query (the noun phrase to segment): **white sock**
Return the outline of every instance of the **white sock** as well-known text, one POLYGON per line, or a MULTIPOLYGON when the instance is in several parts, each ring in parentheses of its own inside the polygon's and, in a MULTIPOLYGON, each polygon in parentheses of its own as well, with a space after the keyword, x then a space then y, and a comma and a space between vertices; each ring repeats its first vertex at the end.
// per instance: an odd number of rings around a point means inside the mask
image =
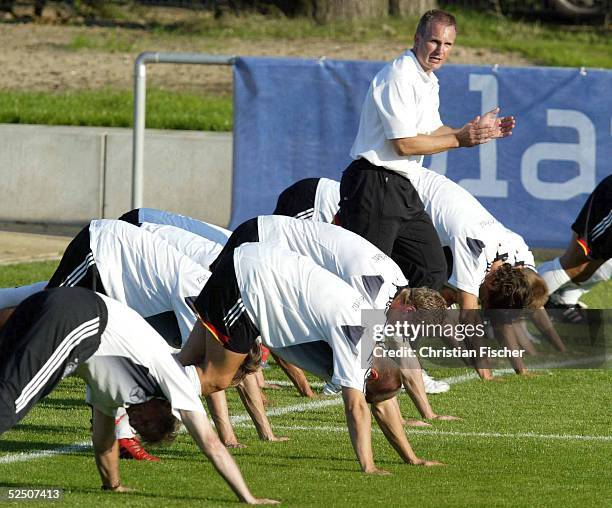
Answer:
POLYGON ((566 271, 561 267, 559 258, 556 258, 551 261, 546 262, 540 265, 537 269, 538 273, 545 281, 548 287, 549 295, 555 292, 562 286, 571 281, 571 280, 566 271))
POLYGON ((35 293, 44 290, 48 283, 48 281, 43 281, 32 284, 13 288, 0 288, 0 309, 3 309, 11 307, 15 307, 28 297, 35 293))
POLYGON ((135 434, 129 423, 129 419, 125 408, 120 407, 122 408, 118 408, 115 417, 115 429, 116 439, 127 439, 135 437, 135 434))

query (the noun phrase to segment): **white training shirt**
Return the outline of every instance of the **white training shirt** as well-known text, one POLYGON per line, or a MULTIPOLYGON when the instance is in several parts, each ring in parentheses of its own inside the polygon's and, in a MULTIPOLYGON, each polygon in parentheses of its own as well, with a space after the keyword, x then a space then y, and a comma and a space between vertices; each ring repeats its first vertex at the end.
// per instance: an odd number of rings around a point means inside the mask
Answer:
POLYGON ((426 211, 430 216, 443 246, 450 247, 453 257, 453 270, 448 282, 451 286, 476 296, 479 296, 479 288, 492 264, 498 258, 509 254, 506 242, 508 237, 507 229, 484 208, 477 199, 459 185, 444 176, 429 170, 411 171, 409 179, 423 202, 426 211))
POLYGON ((320 178, 317 187, 315 195, 314 212, 310 218, 314 221, 328 223, 332 223, 333 220, 339 209, 340 195, 340 182, 325 178, 320 178))
POLYGON ((139 208, 138 221, 141 223, 148 223, 169 225, 177 227, 203 237, 224 246, 232 232, 219 226, 201 221, 193 218, 170 212, 151 208, 139 208))
POLYGON ((210 265, 217 257, 226 243, 219 243, 181 228, 169 225, 144 222, 140 227, 145 230, 153 234, 158 236, 167 242, 180 252, 190 258, 198 264, 208 269, 210 265))
POLYGON ((108 310, 108 320, 106 328, 101 336, 100 347, 92 356, 75 370, 74 374, 84 379, 87 384, 87 401, 105 414, 114 418, 116 409, 123 406, 145 402, 155 397, 164 397, 170 402, 174 415, 180 419, 179 410, 184 410, 205 413, 200 398, 200 383, 194 367, 184 367, 170 354, 171 350, 163 338, 134 311, 123 304, 100 294, 108 310))
POLYGON ((377 309, 385 309, 390 300, 394 297, 399 286, 406 286, 408 282, 399 267, 395 262, 367 240, 352 232, 334 225, 321 222, 303 221, 284 216, 258 216, 258 232, 260 241, 280 244, 285 248, 312 259, 316 263, 339 277, 360 293, 371 307, 377 309))
POLYGON ((439 113, 439 86, 437 77, 432 73, 428 74, 423 70, 413 52, 409 50, 384 67, 374 78, 371 83, 363 104, 358 132, 351 151, 351 158, 356 159, 363 157, 376 166, 381 166, 405 175, 409 169, 422 169, 423 156, 398 156, 390 140, 399 138, 414 137, 420 134, 429 134, 443 125, 439 113))
POLYGON ((90 245, 102 283, 108 296, 124 303, 146 318, 170 311, 175 313, 184 345, 196 320, 195 315, 185 300, 188 297, 197 297, 210 276, 209 271, 178 251, 167 242, 143 229, 123 221, 115 220, 95 220, 90 223, 90 245))
POLYGON ((504 240, 504 248, 507 253, 508 251, 508 259, 505 261, 515 266, 524 266, 533 270, 536 270, 534 256, 522 236, 506 228, 506 237, 504 240))
POLYGON ((362 343, 361 310, 370 309, 361 295, 338 277, 316 264, 309 258, 290 251, 283 250, 280 245, 264 243, 246 243, 234 250, 234 264, 238 285, 245 308, 254 323, 260 331, 263 344, 272 349, 289 347, 310 342, 323 341, 328 343, 333 352, 333 383, 363 391, 367 368, 362 363, 362 353, 370 354, 362 350, 362 343))

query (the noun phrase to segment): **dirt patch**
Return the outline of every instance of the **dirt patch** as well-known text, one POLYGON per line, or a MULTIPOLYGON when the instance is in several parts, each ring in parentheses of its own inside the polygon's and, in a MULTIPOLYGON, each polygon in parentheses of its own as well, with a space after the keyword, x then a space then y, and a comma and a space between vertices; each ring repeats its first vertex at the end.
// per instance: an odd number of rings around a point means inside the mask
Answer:
MULTIPOLYGON (((119 89, 131 89, 133 81, 133 62, 141 51, 196 52, 220 55, 261 56, 377 60, 388 60, 403 52, 407 46, 391 41, 377 41, 364 43, 344 42, 331 42, 327 40, 272 40, 214 39, 191 36, 173 37, 133 29, 25 24, 0 24, 0 69, 0 90, 63 91, 106 88, 119 89)), ((229 66, 151 65, 147 70, 151 86, 172 90, 193 91, 208 93, 228 93, 231 89, 231 72, 229 66)), ((450 61, 454 63, 513 66, 530 65, 529 61, 519 55, 461 47, 459 42, 450 61)))

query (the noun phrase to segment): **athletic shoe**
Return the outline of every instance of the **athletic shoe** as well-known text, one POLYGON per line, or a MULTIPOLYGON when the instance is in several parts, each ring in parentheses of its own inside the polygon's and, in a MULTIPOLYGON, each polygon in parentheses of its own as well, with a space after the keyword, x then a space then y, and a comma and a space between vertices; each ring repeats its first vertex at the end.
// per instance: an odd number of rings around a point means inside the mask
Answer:
POLYGON ((425 370, 422 370, 422 376, 425 388, 425 392, 429 394, 445 393, 450 390, 450 385, 444 381, 440 381, 436 380, 429 376, 425 370))
POLYGON ((330 381, 325 384, 323 388, 322 393, 323 395, 334 396, 339 394, 341 390, 341 386, 335 384, 330 381))
POLYGON ((544 308, 556 311, 553 316, 553 317, 562 322, 574 324, 579 324, 586 323, 586 313, 585 311, 588 307, 581 302, 574 304, 566 304, 558 302, 554 302, 549 299, 544 308))
POLYGON ((127 459, 132 459, 140 461, 146 461, 157 462, 161 460, 159 458, 148 453, 143 447, 139 440, 135 438, 123 438, 118 440, 120 448, 120 458, 127 459))

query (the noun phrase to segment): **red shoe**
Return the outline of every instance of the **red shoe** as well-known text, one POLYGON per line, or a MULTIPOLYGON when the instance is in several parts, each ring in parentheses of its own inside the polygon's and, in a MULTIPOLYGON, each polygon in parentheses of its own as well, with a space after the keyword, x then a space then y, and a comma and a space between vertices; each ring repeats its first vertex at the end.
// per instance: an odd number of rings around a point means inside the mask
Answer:
POLYGON ((123 438, 118 440, 120 448, 120 458, 127 459, 141 460, 155 462, 160 462, 159 458, 148 453, 143 447, 139 440, 135 438, 123 438))

